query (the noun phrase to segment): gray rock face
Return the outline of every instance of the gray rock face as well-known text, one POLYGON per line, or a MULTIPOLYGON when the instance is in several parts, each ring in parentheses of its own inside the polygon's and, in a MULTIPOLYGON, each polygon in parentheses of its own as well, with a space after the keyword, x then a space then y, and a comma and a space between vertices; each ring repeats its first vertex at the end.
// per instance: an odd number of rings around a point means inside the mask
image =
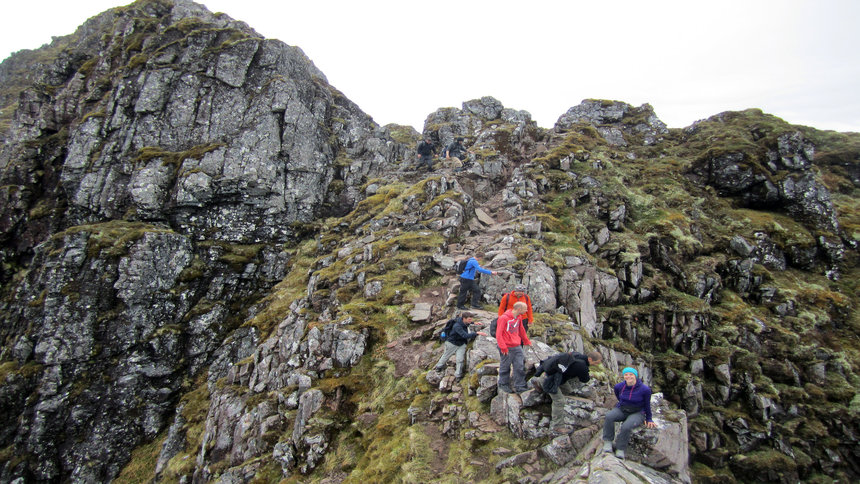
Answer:
POLYGON ((557 120, 554 130, 566 130, 578 123, 586 123, 595 126, 610 145, 617 146, 626 146, 628 143, 624 136, 641 135, 643 144, 650 145, 659 141, 663 135, 668 134, 668 127, 655 115, 652 106, 645 104, 637 108, 625 103, 595 100, 584 100, 580 105, 572 107, 557 120))
POLYGON ((327 369, 355 366, 365 351, 367 335, 344 328, 350 321, 327 325, 321 330, 315 327, 306 332, 306 323, 300 314, 306 308, 304 300, 291 305, 289 315, 281 322, 273 335, 257 347, 251 357, 245 359, 246 363, 233 365, 224 377, 231 385, 213 388, 202 446, 210 451, 199 453, 195 474, 205 478, 210 464, 226 459, 236 464, 270 453, 278 454, 286 476, 295 471, 308 473, 318 463, 328 446, 328 436, 316 426, 314 416, 327 400, 320 390, 312 388, 313 382, 327 369), (266 438, 267 433, 288 428, 293 428, 286 441, 272 442, 266 438), (297 388, 291 393, 284 392, 284 388, 297 388))
MULTIPOLYGON (((504 108, 501 102, 492 97, 488 96, 464 102, 461 109, 451 108, 442 108, 429 115, 425 121, 424 136, 430 136, 436 145, 445 148, 457 137, 465 137, 464 144, 467 149, 502 146, 507 152, 513 149, 517 151, 533 143, 532 138, 537 127, 528 112, 504 108), (512 127, 493 126, 499 121, 512 127)), ((472 167, 478 173, 495 178, 501 175, 502 163, 486 163, 482 166, 472 167)))
MULTIPOLYGON (((34 407, 21 409, 20 418, 28 424, 15 431, 25 444, 21 451, 37 453, 44 457, 33 471, 46 480, 65 473, 86 481, 117 473, 121 462, 116 460, 115 452, 157 434, 171 411, 171 395, 178 391, 182 376, 199 362, 201 347, 213 349, 222 332, 223 314, 208 321, 208 331, 199 319, 189 327, 197 330, 193 337, 178 330, 182 318, 191 308, 190 302, 168 291, 179 284, 180 275, 192 260, 191 245, 186 237, 151 226, 141 226, 140 238, 121 250, 127 253, 119 257, 89 258, 88 247, 110 238, 108 227, 93 226, 88 231, 70 232, 64 237, 51 240, 37 249, 38 270, 32 273, 21 296, 28 299, 34 294, 44 294, 43 301, 35 305, 23 304, 20 311, 4 315, 13 330, 25 321, 39 321, 26 340, 33 342, 30 350, 19 352, 18 357, 32 358, 44 368, 39 379, 40 399, 34 407), (60 434, 81 436, 73 452, 60 452, 56 438, 60 434), (97 456, 101 466, 81 466, 97 456), (76 396, 73 400, 68 396, 74 387, 76 396)), ((16 338, 15 333, 7 330, 7 337, 16 338)))
MULTIPOLYGON (((10 256, 10 240, 22 254, 30 252, 35 265, 17 292, 17 302, 2 311, 3 356, 42 365, 32 380, 21 380, 20 385, 37 385, 39 398, 31 405, 20 400, 5 409, 16 411, 1 430, 21 455, 39 455, 28 472, 38 480, 106 481, 116 476, 137 443, 154 438, 169 422, 183 381, 209 366, 211 384, 232 374, 231 365, 253 353, 259 337, 242 329, 217 352, 244 315, 230 309, 246 306, 284 276, 288 258, 278 245, 294 235, 294 227, 328 213, 347 211, 365 195, 358 189, 368 178, 387 171, 406 150, 331 86, 299 49, 261 37, 245 25, 186 0, 171 2, 141 2, 96 16, 79 29, 65 54, 33 74, 38 84, 25 91, 0 155, 2 186, 20 185, 19 197, 2 197, 4 261, 10 256), (55 212, 51 226, 28 218, 25 207, 36 202, 40 193, 55 212), (51 166, 45 179, 19 177, 20 166, 51 166), (39 90, 45 85, 55 86, 50 94, 39 90)), ((264 404, 243 408, 247 396, 227 393, 213 397, 212 422, 219 429, 212 452, 241 461, 264 445, 259 439, 240 442, 227 429, 237 411, 246 416, 264 435, 278 405, 264 404)), ((309 372, 354 365, 364 352, 366 335, 333 327, 311 335, 306 355, 309 372)), ((252 388, 266 388, 287 377, 256 378, 252 388)), ((179 445, 169 444, 159 461, 163 469, 179 445)), ((271 357, 264 363, 282 369, 291 364, 271 357)), ((317 441, 308 456, 325 446, 317 441)), ((25 471, 7 469, 4 477, 25 471)), ((290 334, 302 338, 303 326, 290 334)))
POLYGON ((532 307, 535 312, 554 312, 557 305, 555 290, 556 286, 555 274, 547 264, 541 261, 537 261, 529 264, 524 272, 523 279, 523 283, 529 288, 529 292, 532 302, 532 307))
POLYGON ((601 334, 601 325, 597 318, 596 309, 597 305, 611 306, 620 303, 627 296, 635 296, 642 277, 641 261, 635 261, 631 263, 625 263, 621 270, 616 271, 623 279, 604 272, 599 271, 585 259, 580 257, 569 257, 566 261, 567 268, 563 272, 558 284, 559 298, 560 303, 564 305, 569 314, 575 316, 578 323, 590 334, 601 334))
POLYGON ((797 131, 778 136, 774 146, 767 146, 766 163, 758 164, 745 152, 736 151, 703 158, 692 168, 692 174, 701 181, 713 186, 722 194, 739 197, 748 206, 755 208, 781 208, 794 217, 816 228, 838 233, 840 229, 829 191, 818 179, 811 168, 814 151, 814 146, 797 131))
MULTIPOLYGON (((68 223, 121 217, 131 209, 142 219, 167 221, 184 232, 199 237, 249 241, 282 240, 290 234, 289 223, 311 221, 330 198, 328 188, 334 179, 344 181, 343 198, 329 205, 336 210, 348 209, 358 200, 356 187, 369 175, 381 173, 397 157, 395 144, 365 114, 330 88, 322 75, 299 50, 273 40, 264 40, 245 26, 213 16, 201 8, 186 9, 183 1, 175 9, 203 23, 177 43, 174 30, 166 29, 162 35, 150 35, 134 61, 102 57, 94 68, 100 70, 110 62, 127 62, 122 75, 94 108, 102 113, 69 128, 68 153, 59 176, 75 215, 68 223), (338 165, 333 162, 337 158, 348 162, 338 165), (208 21, 214 28, 202 28, 208 21)), ((127 34, 135 33, 130 16, 119 15, 117 29, 127 29, 127 34)), ((79 85, 66 84, 63 89, 93 90, 92 79, 79 85)), ((13 150, 5 149, 0 159, 5 166, 13 150)), ((19 131, 24 132, 29 120, 18 119, 19 131)), ((76 103, 75 93, 67 93, 76 103)))

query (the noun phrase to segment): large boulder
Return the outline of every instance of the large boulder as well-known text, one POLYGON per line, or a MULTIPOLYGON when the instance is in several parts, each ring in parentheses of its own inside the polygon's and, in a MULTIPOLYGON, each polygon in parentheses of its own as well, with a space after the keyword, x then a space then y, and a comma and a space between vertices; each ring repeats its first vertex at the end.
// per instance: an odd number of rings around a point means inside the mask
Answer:
POLYGON ((641 462, 649 467, 669 473, 684 482, 690 482, 689 468, 689 451, 687 417, 685 411, 671 408, 664 399, 662 393, 654 393, 652 397, 652 414, 654 422, 658 425, 658 429, 648 429, 643 426, 638 428, 633 431, 627 453, 629 459, 641 462))

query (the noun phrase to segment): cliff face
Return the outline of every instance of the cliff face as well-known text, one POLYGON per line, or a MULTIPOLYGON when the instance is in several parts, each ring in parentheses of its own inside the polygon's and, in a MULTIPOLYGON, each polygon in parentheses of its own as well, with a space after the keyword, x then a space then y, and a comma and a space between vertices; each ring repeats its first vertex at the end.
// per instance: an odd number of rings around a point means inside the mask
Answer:
POLYGON ((397 126, 381 127, 329 84, 299 49, 262 38, 246 25, 187 1, 144 0, 103 13, 43 50, 18 53, 0 65, 3 110, 0 158, 0 339, 0 481, 212 480, 429 481, 441 474, 491 482, 522 479, 568 482, 586 462, 592 475, 632 473, 648 480, 746 481, 752 471, 760 481, 857 479, 860 363, 857 262, 860 138, 791 125, 756 110, 720 114, 682 130, 668 130, 650 107, 590 99, 568 110, 551 130, 538 128, 527 112, 508 109, 491 97, 430 113, 423 132, 441 146, 462 135, 471 152, 463 167, 439 160, 433 173, 418 172, 412 163, 418 132, 397 126), (488 311, 516 283, 528 284, 536 314, 529 363, 560 350, 600 350, 607 363, 593 370, 594 382, 565 408, 574 433, 557 437, 548 428, 546 398, 536 394, 510 395, 496 392, 494 342, 481 337, 469 351, 470 376, 458 383, 451 373, 426 372, 440 354, 434 335, 453 312, 455 258, 474 249, 486 252, 485 265, 501 273, 481 280, 488 311), (638 432, 631 455, 651 468, 591 455, 619 368, 632 363, 662 396, 659 431, 638 432))

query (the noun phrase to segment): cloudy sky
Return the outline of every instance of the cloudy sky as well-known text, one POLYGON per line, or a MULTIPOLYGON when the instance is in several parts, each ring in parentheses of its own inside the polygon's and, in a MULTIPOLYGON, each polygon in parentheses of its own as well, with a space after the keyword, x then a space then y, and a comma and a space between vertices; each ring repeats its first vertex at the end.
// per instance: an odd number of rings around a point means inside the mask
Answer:
MULTIPOLYGON (((671 127, 681 127, 723 111, 756 107, 794 123, 835 130, 860 132, 860 0, 732 0, 710 1, 626 0, 576 1, 438 0, 421 2, 405 0, 300 0, 206 0, 202 2, 213 12, 222 12, 247 23, 262 35, 301 47, 333 84, 379 123, 409 124, 420 130, 427 115, 441 107, 460 107, 463 101, 489 95, 498 98, 506 107, 529 111, 541 127, 552 127, 561 114, 585 98, 613 99, 637 105, 650 102, 659 117, 671 127)), ((33 0, 3 4, 0 22, 0 59, 19 49, 39 47, 56 36, 72 33, 84 20, 107 9, 129 3, 124 0, 33 0)))

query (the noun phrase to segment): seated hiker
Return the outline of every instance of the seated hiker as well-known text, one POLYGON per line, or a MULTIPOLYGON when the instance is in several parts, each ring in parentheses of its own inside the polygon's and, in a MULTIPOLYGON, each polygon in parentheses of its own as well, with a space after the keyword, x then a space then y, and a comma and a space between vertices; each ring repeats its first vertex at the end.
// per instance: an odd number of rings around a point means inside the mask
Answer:
POLYGON ((514 290, 502 296, 497 314, 500 316, 506 311, 512 308, 515 303, 521 301, 527 305, 527 312, 524 314, 522 319, 525 330, 527 331, 530 324, 533 323, 533 315, 532 306, 530 298, 526 293, 525 285, 519 284, 515 286, 514 290))
POLYGON ((479 284, 476 278, 476 272, 494 275, 498 272, 488 270, 480 266, 481 255, 477 255, 469 258, 462 273, 459 276, 460 287, 457 302, 457 309, 466 309, 465 304, 469 293, 471 293, 471 307, 474 309, 480 309, 481 295, 479 284))
POLYGON ((417 149, 418 167, 425 165, 428 171, 432 171, 432 162, 434 147, 431 138, 428 136, 418 144, 417 149))
POLYGON ((621 459, 625 458, 625 454, 632 430, 644 423, 647 428, 656 428, 657 424, 653 422, 650 402, 652 390, 639 379, 637 369, 627 367, 622 370, 623 381, 614 386, 614 392, 618 400, 617 405, 606 414, 603 432, 603 452, 612 452, 612 444, 615 439, 616 456, 621 459), (615 436, 615 422, 622 422, 617 438, 615 436))
POLYGON ((467 151, 461 142, 465 139, 462 137, 458 137, 450 144, 449 144, 445 151, 445 158, 448 159, 455 158, 462 161, 464 158, 467 151))
POLYGON ((561 353, 541 361, 536 370, 535 377, 532 381, 533 386, 540 392, 544 392, 550 395, 552 402, 551 428, 555 431, 561 433, 567 431, 564 424, 564 416, 565 394, 573 394, 581 384, 588 382, 590 378, 589 369, 590 365, 600 365, 603 356, 597 351, 592 351, 585 355, 577 352, 561 353), (545 377, 540 378, 543 373, 545 377))
POLYGON ((500 362, 498 384, 498 390, 513 394, 510 384, 513 377, 514 391, 518 393, 525 392, 527 388, 525 380, 524 357, 523 345, 532 345, 522 325, 522 315, 528 310, 524 302, 518 302, 495 321, 497 325, 495 335, 500 353, 500 362))
POLYGON ((464 367, 467 343, 475 338, 479 335, 486 336, 485 332, 468 332, 468 325, 475 324, 479 325, 482 323, 474 323, 474 315, 469 312, 464 312, 458 317, 452 319, 453 323, 445 339, 444 351, 441 357, 434 367, 434 371, 442 371, 445 365, 452 355, 456 354, 456 360, 455 377, 460 380, 464 375, 464 367))

